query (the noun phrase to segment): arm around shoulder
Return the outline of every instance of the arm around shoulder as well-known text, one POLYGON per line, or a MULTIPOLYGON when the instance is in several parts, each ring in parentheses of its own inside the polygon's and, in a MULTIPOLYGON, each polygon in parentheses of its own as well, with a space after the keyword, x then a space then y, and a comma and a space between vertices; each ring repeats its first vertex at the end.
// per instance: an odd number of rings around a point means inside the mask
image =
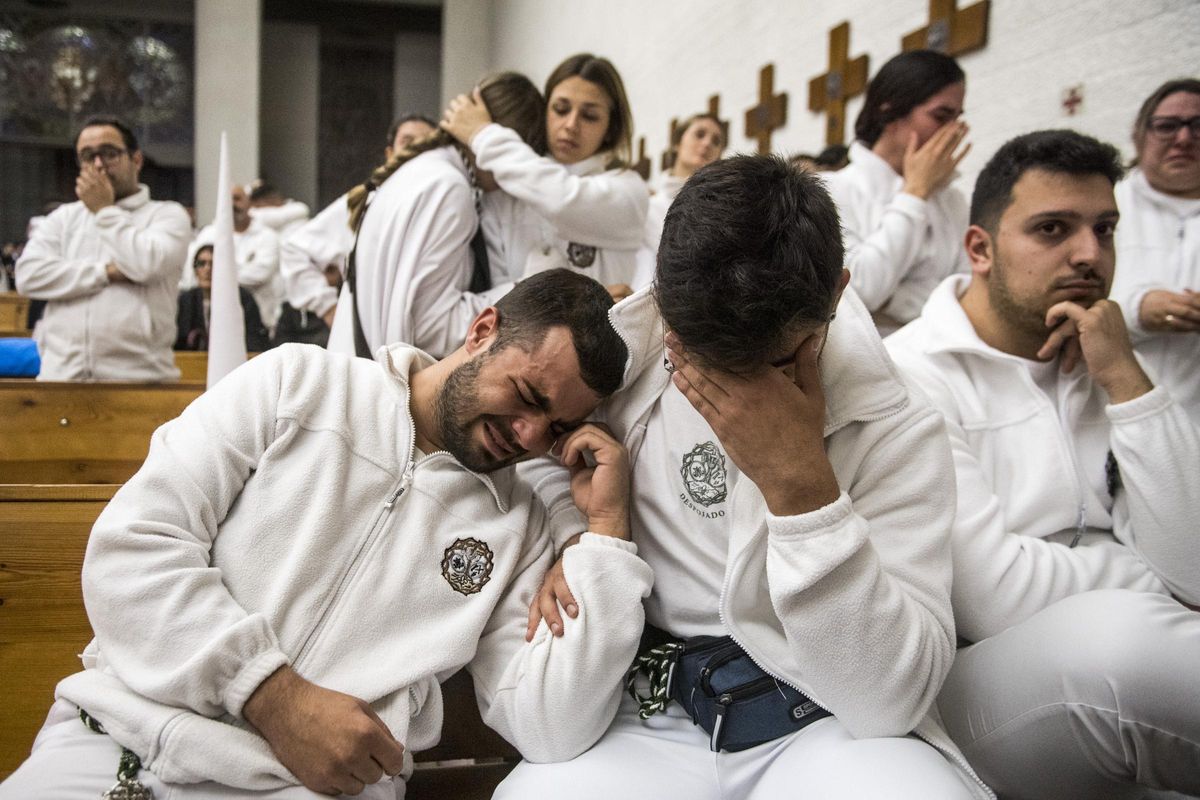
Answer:
POLYGON ((637 554, 634 544, 608 536, 587 533, 563 554, 565 573, 578 604, 579 615, 564 620, 564 636, 553 636, 543 621, 531 643, 524 641, 529 603, 553 557, 545 521, 536 537, 538 555, 522 568, 489 622, 475 658, 470 665, 484 721, 517 747, 525 758, 536 763, 567 760, 586 750, 603 734, 616 712, 625 671, 632 660, 643 629, 642 601, 652 588, 652 570, 637 554))
POLYGON ((555 226, 561 238, 600 247, 635 250, 640 246, 649 204, 649 190, 639 175, 628 169, 612 169, 596 175, 575 175, 568 168, 548 157, 538 156, 513 130, 492 123, 477 133, 471 143, 479 168, 492 172, 497 182, 505 192, 528 204, 555 226))

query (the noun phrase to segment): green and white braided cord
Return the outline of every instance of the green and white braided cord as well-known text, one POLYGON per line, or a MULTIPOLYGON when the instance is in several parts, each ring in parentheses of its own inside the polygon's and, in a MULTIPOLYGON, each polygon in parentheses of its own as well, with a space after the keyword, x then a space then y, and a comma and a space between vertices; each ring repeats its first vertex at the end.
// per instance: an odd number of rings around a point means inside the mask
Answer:
POLYGON ((637 656, 628 671, 625 680, 626 690, 639 705, 638 718, 645 720, 654 714, 665 710, 671 701, 668 692, 671 670, 683 648, 683 644, 679 642, 671 642, 653 648, 637 656), (644 696, 637 691, 636 680, 639 673, 645 673, 649 682, 650 693, 644 696))

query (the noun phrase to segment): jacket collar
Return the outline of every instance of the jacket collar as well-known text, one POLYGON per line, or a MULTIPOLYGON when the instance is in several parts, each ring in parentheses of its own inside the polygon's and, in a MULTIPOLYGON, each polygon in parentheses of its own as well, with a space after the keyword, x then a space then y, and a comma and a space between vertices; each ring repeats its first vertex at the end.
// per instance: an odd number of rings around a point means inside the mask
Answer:
POLYGON ((957 274, 945 279, 934 289, 922 310, 920 319, 926 330, 925 351, 931 354, 942 353, 970 353, 997 360, 1008 361, 1020 365, 1026 365, 1026 359, 996 349, 980 338, 959 300, 970 284, 971 275, 957 274))
POLYGON ((127 211, 133 211, 147 204, 150 200, 150 191, 147 185, 139 183, 137 191, 130 195, 116 201, 115 205, 127 211))
MULTIPOLYGON (((824 434, 828 436, 850 423, 869 421, 894 413, 908 404, 908 392, 886 352, 867 310, 852 289, 847 287, 837 309, 837 315, 831 325, 820 363, 820 371, 826 399, 826 420, 824 434)), ((669 382, 669 374, 662 368, 664 325, 648 286, 612 308, 609 314, 612 325, 629 349, 621 391, 629 389, 649 371, 653 397, 657 397, 669 382)))
MULTIPOLYGON (((1156 208, 1175 217, 1184 217, 1183 209, 1188 201, 1177 199, 1152 187, 1141 168, 1135 168, 1130 171, 1125 179, 1139 199, 1151 204, 1156 208)), ((1188 216, 1200 214, 1200 205, 1192 201, 1192 211, 1188 216)))
POLYGON ((862 178, 865 183, 864 189, 870 196, 885 197, 892 197, 903 187, 903 178, 884 160, 863 143, 856 140, 851 144, 849 153, 850 165, 847 169, 852 169, 852 172, 862 178))
POLYGON ((668 172, 661 172, 654 184, 654 188, 656 192, 668 198, 673 199, 679 192, 688 179, 680 177, 668 172))
POLYGON ((610 152, 606 151, 596 154, 588 158, 570 165, 563 165, 570 174, 578 176, 586 176, 595 174, 599 174, 605 171, 605 165, 612 156, 610 152))
MULTIPOLYGON (((388 379, 386 384, 399 404, 405 409, 415 438, 415 424, 411 415, 410 372, 414 369, 423 369, 436 363, 436 359, 424 352, 406 344, 400 343, 381 347, 376 353, 375 360, 380 365, 388 379)), ((508 467, 488 473, 478 473, 464 467, 448 453, 444 453, 445 457, 452 460, 456 465, 482 482, 491 493, 501 513, 507 513, 509 505, 508 500, 514 487, 514 468, 508 467)))

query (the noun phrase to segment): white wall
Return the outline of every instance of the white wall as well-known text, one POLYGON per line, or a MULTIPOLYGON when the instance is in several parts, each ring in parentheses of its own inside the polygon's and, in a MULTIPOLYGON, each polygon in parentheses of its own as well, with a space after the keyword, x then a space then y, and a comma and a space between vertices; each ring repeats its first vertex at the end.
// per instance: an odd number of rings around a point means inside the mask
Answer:
POLYGON ((259 174, 259 111, 261 16, 261 0, 196 0, 195 155, 195 194, 198 223, 202 225, 212 220, 215 211, 221 131, 227 131, 231 180, 241 182, 252 180, 259 174))
POLYGON ((394 90, 393 117, 406 113, 422 113, 437 121, 443 107, 441 95, 441 36, 437 34, 415 33, 402 33, 397 35, 394 62, 394 90))
MULTIPOLYGON (((302 201, 315 211, 318 197, 318 139, 320 62, 319 57, 319 30, 315 24, 265 22, 262 30, 261 135, 261 169, 257 177, 266 178, 286 196, 302 201)), ((234 180, 243 180, 239 175, 233 175, 234 180)))
MULTIPOLYGON (((720 92, 722 116, 729 119, 732 150, 753 151, 756 143, 745 136, 744 111, 757 103, 758 71, 767 62, 775 63, 775 87, 789 91, 788 124, 772 138, 775 151, 820 151, 824 143, 823 116, 807 111, 807 81, 825 72, 828 61, 828 30, 844 20, 851 21, 850 57, 868 53, 871 74, 900 50, 900 37, 927 22, 928 0, 841 0, 835 3, 810 0, 688 0, 684 2, 646 2, 642 0, 493 0, 491 67, 524 70, 539 86, 558 61, 584 49, 610 58, 622 73, 633 108, 636 138, 644 135, 656 173, 659 153, 666 147, 670 119, 706 109, 708 95, 720 92)), ((988 46, 959 60, 968 76, 965 116, 972 128, 973 149, 963 166, 965 190, 996 147, 1017 133, 1048 127, 1071 127, 1113 142, 1130 154, 1128 132, 1139 104, 1162 80, 1187 74, 1200 75, 1200 2, 1189 0, 992 0, 988 46), (1075 117, 1068 116, 1060 104, 1064 90, 1082 82, 1086 101, 1075 117)), ((862 97, 850 101, 846 125, 849 140, 862 97)))
MULTIPOLYGON (((493 45, 497 38, 493 23, 493 0, 444 0, 443 9, 441 75, 441 99, 438 116, 453 97, 470 89, 480 77, 494 69, 493 45)), ((556 2, 552 6, 547 2, 546 11, 558 9, 561 5, 556 2)))

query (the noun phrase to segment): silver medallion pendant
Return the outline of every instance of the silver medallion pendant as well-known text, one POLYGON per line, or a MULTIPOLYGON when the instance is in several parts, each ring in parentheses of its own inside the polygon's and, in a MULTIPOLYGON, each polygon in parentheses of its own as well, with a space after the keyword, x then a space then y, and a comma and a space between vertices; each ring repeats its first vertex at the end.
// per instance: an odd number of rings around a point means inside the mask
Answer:
POLYGON ((572 242, 568 246, 568 260, 573 266, 581 268, 591 267, 596 259, 597 247, 595 247, 572 242))
POLYGON ((153 792, 136 780, 122 778, 116 784, 101 796, 101 800, 154 800, 153 792))

